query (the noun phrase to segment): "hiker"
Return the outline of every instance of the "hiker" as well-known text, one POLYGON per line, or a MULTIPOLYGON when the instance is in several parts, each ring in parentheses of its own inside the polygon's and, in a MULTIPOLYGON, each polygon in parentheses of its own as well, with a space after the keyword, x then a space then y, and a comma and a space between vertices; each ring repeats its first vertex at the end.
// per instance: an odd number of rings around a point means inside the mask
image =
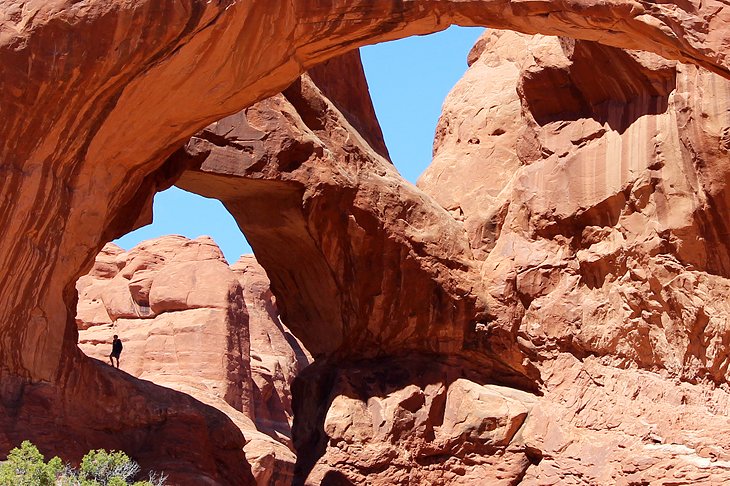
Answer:
POLYGON ((119 339, 117 335, 113 335, 112 351, 109 357, 112 366, 114 366, 114 358, 116 358, 116 367, 119 368, 119 358, 122 351, 123 347, 121 340, 119 339))

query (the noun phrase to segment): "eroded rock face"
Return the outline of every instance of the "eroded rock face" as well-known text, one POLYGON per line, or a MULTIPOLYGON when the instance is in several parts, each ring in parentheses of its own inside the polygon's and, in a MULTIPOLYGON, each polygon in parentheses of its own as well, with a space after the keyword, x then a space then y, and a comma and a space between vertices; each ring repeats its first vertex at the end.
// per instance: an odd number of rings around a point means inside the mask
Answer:
POLYGON ((718 1, 673 5, 628 3, 561 3, 553 7, 543 2, 443 1, 427 2, 378 0, 321 4, 310 0, 283 3, 187 0, 117 2, 56 0, 51 2, 6 0, 0 6, 0 64, 5 68, 1 88, 4 123, 0 127, 0 154, 7 173, 2 217, 8 243, 1 256, 6 294, 2 296, 2 339, 9 342, 1 360, 11 374, 55 383, 76 346, 71 318, 75 281, 90 267, 102 244, 148 220, 152 194, 170 183, 182 168, 162 164, 194 132, 221 118, 287 87, 303 70, 362 44, 435 31, 453 22, 597 39, 622 47, 651 49, 667 57, 693 61, 726 75, 727 7, 718 1), (17 264, 26 269, 21 276, 12 271, 17 264), (40 348, 45 359, 36 358, 40 348), (33 213, 42 208, 42 217, 33 213))
POLYGON ((612 354, 652 370, 664 369, 686 379, 706 378, 719 383, 726 379, 720 343, 727 311, 720 297, 728 283, 728 247, 722 233, 727 194, 723 174, 730 170, 723 154, 724 127, 730 125, 728 84, 711 74, 686 65, 667 64, 647 54, 621 52, 607 56, 599 45, 540 37, 530 38, 508 33, 492 33, 485 39, 484 52, 454 92, 441 123, 435 161, 418 184, 460 216, 482 261, 482 273, 495 300, 491 311, 498 326, 519 327, 537 349, 560 348, 570 342, 575 355, 612 354), (479 83, 490 84, 496 71, 511 73, 514 90, 501 90, 501 98, 477 97, 479 83), (590 61, 590 52, 616 70, 613 84, 603 83, 593 91, 583 82, 591 64, 609 74, 608 66, 590 61), (539 99, 551 91, 575 101, 562 101, 563 113, 547 108, 539 99), (487 126, 478 126, 484 118, 468 118, 464 110, 489 112, 487 126), (552 90, 553 81, 559 82, 561 90, 552 90), (699 328, 705 344, 697 343, 699 328))
POLYGON ((290 484, 296 457, 291 450, 291 427, 292 415, 290 389, 294 377, 309 361, 308 354, 279 320, 278 312, 265 273, 252 256, 244 256, 231 268, 211 238, 203 237, 193 240, 179 236, 168 236, 144 242, 127 252, 109 243, 99 255, 91 272, 79 280, 79 310, 76 318, 80 331, 79 346, 87 355, 107 362, 112 334, 118 334, 125 344, 120 366, 124 373, 185 393, 225 413, 240 429, 246 439, 245 452, 258 485, 290 484))
POLYGON ((323 442, 303 441, 298 443, 298 463, 301 469, 310 470, 305 484, 473 484, 513 484, 531 464, 540 460, 517 436, 538 398, 531 393, 489 383, 483 371, 468 361, 452 357, 413 355, 372 360, 338 363, 337 367, 315 362, 295 383, 295 413, 317 419, 295 422, 295 439, 321 437, 323 442), (327 407, 324 413, 316 402, 323 393, 327 407), (312 413, 319 407, 320 414, 312 413))
MULTIPOLYGON (((181 412, 175 404, 189 401, 148 396, 142 383, 121 381, 78 353, 75 320, 76 280, 87 271, 104 244, 149 220, 152 194, 170 185, 185 167, 163 163, 190 136, 208 124, 285 88, 304 70, 361 44, 439 30, 453 22, 578 36, 627 47, 651 49, 666 56, 695 62, 726 75, 727 9, 721 2, 692 2, 678 6, 667 4, 609 3, 482 2, 440 1, 426 3, 388 0, 322 3, 304 0, 294 2, 173 0, 100 1, 29 1, 7 0, 0 2, 0 107, 0 157, 3 169, 0 260, 3 289, 0 293, 0 367, 2 404, 0 449, 4 451, 18 439, 31 438, 51 449, 63 438, 74 441, 80 449, 123 442, 128 451, 175 458, 189 470, 205 471, 204 477, 245 477, 236 428, 211 411, 181 412), (181 444, 177 432, 192 428, 203 434, 215 429, 228 439, 211 445, 217 452, 170 451, 163 444, 181 444), (140 402, 134 417, 101 415, 99 407, 87 410, 89 400, 121 409, 124 400, 111 391, 123 388, 140 402), (159 446, 153 451, 140 439, 159 418, 159 410, 171 410, 168 426, 158 432, 159 446), (25 431, 50 429, 44 415, 29 412, 39 402, 42 410, 54 410, 53 424, 66 425, 62 436, 30 435, 25 431), (74 415, 96 415, 85 423, 76 423, 74 415), (105 431, 92 439, 87 430, 105 431)), ((436 348, 454 346, 447 331, 436 348)))
MULTIPOLYGON (((525 404, 498 399, 506 384, 534 391, 538 388, 536 370, 512 341, 479 339, 478 330, 487 317, 486 298, 477 266, 461 224, 425 194, 401 178, 390 162, 377 153, 352 125, 369 126, 370 103, 352 103, 347 118, 329 97, 307 75, 283 93, 208 127, 171 158, 171 163, 200 168, 186 171, 176 183, 187 190, 220 198, 238 222, 269 276, 284 320, 316 357, 315 365, 307 369, 294 386, 294 444, 298 454, 295 484, 333 481, 340 477, 359 482, 407 482, 410 476, 424 482, 473 481, 476 477, 498 475, 503 463, 495 458, 507 454, 511 465, 503 475, 511 480, 520 476, 532 461, 531 451, 510 441, 536 398, 522 389, 511 389, 525 404), (479 413, 497 407, 492 425, 480 424, 479 413), (357 403, 379 403, 377 412, 363 410, 357 403), (515 417, 496 418, 505 409, 515 410, 515 417), (474 460, 482 465, 477 469, 468 467, 474 460)), ((336 78, 344 62, 330 67, 330 76, 336 78)), ((380 131, 366 137, 376 141, 380 131)))
MULTIPOLYGON (((0 273, 4 282, 0 296, 0 373, 2 406, 0 448, 3 452, 23 438, 32 438, 48 451, 76 455, 85 448, 113 445, 150 458, 169 457, 198 481, 235 477, 250 480, 240 446, 243 440, 233 422, 200 404, 171 392, 153 394, 147 385, 108 373, 78 352, 74 316, 76 279, 89 269, 104 243, 149 220, 152 194, 172 183, 185 167, 164 161, 187 139, 206 125, 285 88, 305 69, 360 44, 438 30, 452 22, 576 36, 626 47, 651 49, 667 57, 696 62, 727 76, 727 7, 716 1, 681 4, 504 2, 414 1, 320 2, 219 1, 23 1, 7 0, 0 3, 0 107, 0 151, 4 172, 2 196, 3 243, 0 247, 0 273), (182 447, 181 436, 222 438, 195 452, 182 447), (142 439, 153 428, 158 441, 151 449, 142 439), (62 440, 74 442, 77 450, 59 449, 62 440), (134 396, 135 407, 123 407, 134 396)), ((509 332, 496 326, 487 340, 463 336, 485 327, 478 290, 470 290, 464 304, 454 298, 472 280, 461 255, 465 247, 447 218, 448 235, 444 242, 449 251, 425 247, 426 271, 408 279, 419 283, 415 296, 430 292, 438 296, 432 317, 414 316, 395 337, 373 322, 342 323, 341 311, 306 317, 334 322, 331 347, 319 335, 309 336, 325 355, 347 344, 371 343, 370 337, 356 337, 372 323, 379 342, 417 349, 449 353, 486 345, 489 365, 534 380, 509 332), (439 323, 471 323, 472 308, 476 308, 477 324, 439 329, 439 323)), ((402 241, 386 249, 418 253, 425 248, 402 241)), ((370 304, 351 292, 345 302, 359 312, 370 304)), ((395 240, 411 228, 394 226, 387 234, 395 240)), ((395 307, 371 298, 373 306, 395 307)), ((390 266, 403 260, 391 254, 390 266)), ((337 269, 340 278, 350 270, 337 269)))
POLYGON ((272 289, 285 307, 284 317, 318 357, 294 384, 297 483, 394 483, 471 484, 483 477, 497 484, 544 484, 648 482, 672 475, 677 481, 720 483, 728 480, 727 426, 723 417, 728 397, 724 361, 724 245, 706 222, 721 217, 723 186, 718 154, 722 149, 727 83, 712 74, 647 55, 559 39, 490 32, 471 54, 472 68, 447 103, 437 139, 435 163, 419 184, 438 201, 401 181, 388 162, 367 146, 330 100, 306 77, 280 95, 209 127, 172 158, 198 168, 184 173, 178 184, 205 195, 218 194, 246 232, 272 279, 272 289), (275 203, 267 208, 255 202, 261 193, 275 203))
POLYGON ((252 255, 247 255, 231 266, 241 285, 249 317, 248 323, 251 346, 251 355, 250 364, 253 383, 253 395, 254 415, 257 429, 271 435, 281 442, 291 446, 291 427, 293 419, 291 400, 291 385, 296 376, 312 359, 309 353, 281 322, 275 299, 270 289, 270 282, 265 272, 252 255))
POLYGON ((722 233, 727 217, 727 170, 724 141, 730 120, 730 84, 717 76, 691 66, 667 62, 645 53, 619 51, 584 42, 490 31, 470 54, 471 68, 447 99, 437 135, 434 162, 418 183, 464 224, 490 294, 490 321, 485 331, 508 330, 540 370, 543 392, 520 434, 529 447, 542 451, 543 460, 527 469, 524 480, 531 484, 611 483, 657 481, 670 476, 689 483, 719 484, 728 481, 730 444, 717 434, 727 434, 727 328, 728 248, 722 233))
POLYGON ((248 316, 241 286, 213 241, 209 239, 189 240, 183 237, 170 236, 140 244, 127 253, 110 243, 100 254, 100 260, 88 275, 81 278, 78 284, 80 304, 76 319, 81 330, 79 345, 86 354, 102 359, 108 355, 110 333, 122 335, 125 345, 124 370, 135 376, 159 383, 171 374, 177 382, 181 380, 223 400, 249 418, 253 418, 252 389, 249 356, 248 316), (113 254, 116 273, 107 272, 107 257, 113 254), (93 311, 88 313, 89 301, 94 305, 93 311))

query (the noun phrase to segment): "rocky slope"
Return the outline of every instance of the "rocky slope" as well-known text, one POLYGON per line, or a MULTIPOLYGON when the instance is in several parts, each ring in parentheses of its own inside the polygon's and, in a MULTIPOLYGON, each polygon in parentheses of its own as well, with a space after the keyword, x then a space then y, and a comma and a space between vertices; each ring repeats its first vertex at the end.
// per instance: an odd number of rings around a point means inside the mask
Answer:
POLYGON ((89 356, 107 363, 112 335, 117 334, 125 345, 120 365, 124 373, 185 393, 225 413, 241 430, 246 440, 245 452, 258 485, 291 484, 295 456, 291 449, 291 381, 310 359, 298 342, 281 323, 266 275, 252 256, 244 256, 230 268, 213 240, 204 237, 193 240, 178 236, 169 236, 145 242, 126 252, 109 243, 97 257, 92 271, 78 281, 79 301, 76 321, 79 328, 79 347, 89 356))

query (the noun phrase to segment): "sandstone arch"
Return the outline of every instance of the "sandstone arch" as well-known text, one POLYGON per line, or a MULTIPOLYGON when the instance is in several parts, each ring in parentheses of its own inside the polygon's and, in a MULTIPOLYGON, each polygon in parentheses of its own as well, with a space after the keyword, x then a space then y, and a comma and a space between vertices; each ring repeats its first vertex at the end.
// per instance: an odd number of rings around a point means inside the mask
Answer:
MULTIPOLYGON (((426 2, 332 2, 323 7, 316 1, 301 1, 271 6, 272 2, 197 1, 75 2, 60 1, 2 2, 0 37, 1 93, 0 157, 4 174, 0 218, 4 233, 0 256, 3 290, 0 294, 0 367, 5 408, 17 411, 33 397, 47 396, 49 403, 60 402, 90 386, 109 387, 115 380, 88 366, 75 349, 75 332, 69 310, 74 304, 74 282, 104 242, 134 227, 148 210, 152 194, 174 181, 184 168, 164 161, 189 135, 218 119, 284 88, 306 68, 361 44, 439 30, 452 22, 573 36, 625 47, 650 49, 667 57, 693 62, 728 77, 725 51, 727 8, 720 2, 674 5, 618 1, 607 8, 565 1, 554 7, 543 2, 430 1, 426 2), (59 382, 71 385, 63 393, 56 388, 59 382), (231 47, 246 46, 245 52, 231 47)), ((225 443, 235 451, 236 438, 225 443)))
POLYGON ((351 2, 322 5, 305 0, 274 7, 270 2, 190 1, 180 2, 4 2, 0 59, 2 63, 3 121, 1 132, 5 199, 2 218, 7 242, 0 257, 5 277, 1 303, 5 325, 0 334, 8 345, 2 359, 7 367, 33 378, 53 379, 59 371, 63 337, 68 328, 61 323, 73 296, 73 282, 103 242, 131 228, 136 210, 157 187, 162 160, 195 131, 217 119, 285 87, 306 67, 361 44, 439 30, 453 22, 595 39, 622 47, 651 49, 667 57, 692 61, 726 75, 724 44, 726 8, 719 3, 676 6, 619 2, 607 8, 567 2, 554 7, 532 2, 452 1, 406 2, 351 2), (40 347, 47 360, 34 359, 40 347), (12 269, 18 265, 30 270, 19 274, 12 269), (25 336, 19 343, 15 337, 23 329, 25 336))
MULTIPOLYGON (((590 377, 597 372, 608 381, 577 380, 576 389, 603 402, 594 406, 627 428, 616 434, 631 442, 631 453, 652 465, 638 476, 653 477, 682 464, 645 442, 630 410, 605 404, 652 396, 658 377, 604 365, 616 359, 647 370, 666 369, 680 380, 698 380, 698 366, 720 384, 727 381, 724 303, 688 304, 672 278, 684 283, 699 280, 723 292, 727 246, 717 233, 723 226, 725 157, 727 83, 711 73, 635 52, 626 52, 586 42, 494 32, 482 38, 469 57, 476 63, 453 96, 437 136, 441 154, 421 183, 468 229, 469 245, 451 217, 395 177, 388 163, 371 154, 357 135, 348 134, 347 123, 318 89, 307 76, 279 95, 208 127, 174 157, 192 168, 177 182, 191 190, 221 197, 248 235, 289 311, 288 322, 320 356, 293 387, 299 424, 295 424, 299 480, 328 481, 341 476, 357 482, 408 483, 399 470, 426 483, 457 474, 460 455, 475 453, 481 463, 460 480, 468 485, 490 476, 495 456, 503 478, 571 478, 570 459, 557 451, 569 442, 589 456, 594 438, 552 441, 539 435, 554 425, 561 431, 581 409, 556 407, 555 398, 574 393, 570 385, 561 385, 565 370, 590 377), (495 418, 495 423, 522 423, 526 431, 519 438, 501 436, 451 442, 439 411, 457 409, 455 401, 469 402, 469 390, 511 396, 505 409, 518 411, 495 418), (449 316, 436 312, 414 322, 427 340, 409 332, 413 290, 424 289, 416 308, 429 308, 429 281, 436 282, 444 307, 467 305, 449 316), (477 353, 471 353, 459 322, 484 312, 485 284, 473 274, 479 267, 494 299, 477 353), (542 371, 543 399, 513 389, 526 384, 512 378, 510 392, 492 385, 515 374, 530 378, 529 369, 518 370, 525 357, 542 371), (369 306, 369 278, 391 286, 384 295, 398 304, 369 306), (641 314, 639 332, 634 329, 642 297, 653 306, 641 314), (449 321, 447 341, 438 341, 439 321, 449 321), (413 288, 397 288, 398 272, 406 273, 413 288), (430 225, 443 232, 439 244, 428 239, 430 225), (268 206, 255 201, 262 193, 279 196, 268 206), (601 318, 606 307, 626 315, 620 319, 601 318), (408 253, 414 254, 422 272, 409 268, 408 253), (663 296, 642 294, 633 287, 652 288, 663 296), (449 376, 456 372, 470 377, 464 382, 449 376), (390 207, 410 209, 387 216, 390 207), (428 470, 431 459, 438 462, 438 472, 428 470), (400 245, 401 261, 391 259, 400 245), (635 262, 627 273, 623 259, 635 262)), ((727 394, 718 390, 709 407, 713 431, 687 421, 681 431, 663 429, 679 444, 701 435, 700 443, 714 443, 728 428, 721 424, 727 394)), ((594 459, 601 465, 587 475, 597 482, 626 477, 623 465, 633 460, 608 443, 594 459)), ((673 413, 675 404, 640 412, 641 420, 673 413)), ((707 473, 717 482, 725 480, 725 468, 709 464, 707 473)), ((667 390, 713 390, 713 386, 665 386, 667 390)), ((701 400, 686 407, 703 416, 708 412, 701 400)), ((722 441, 720 457, 730 453, 722 441)))

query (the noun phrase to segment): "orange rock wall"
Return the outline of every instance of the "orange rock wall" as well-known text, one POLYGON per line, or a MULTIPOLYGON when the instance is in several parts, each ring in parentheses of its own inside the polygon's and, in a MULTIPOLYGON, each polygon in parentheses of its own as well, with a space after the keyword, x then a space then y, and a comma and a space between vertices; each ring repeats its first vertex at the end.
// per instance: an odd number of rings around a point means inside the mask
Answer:
POLYGON ((180 168, 161 169, 162 161, 186 138, 209 123, 286 87, 302 70, 363 43, 434 31, 455 22, 590 38, 626 47, 651 49, 669 57, 692 60, 724 73, 725 9, 719 2, 683 8, 620 2, 614 5, 560 4, 561 15, 546 15, 544 3, 461 2, 451 1, 407 2, 350 2, 323 7, 306 0, 278 5, 267 2, 138 1, 73 3, 61 0, 50 2, 3 2, 0 61, 5 68, 3 91, 2 157, 11 177, 7 179, 8 202, 4 211, 7 239, 11 241, 2 257, 8 276, 17 263, 33 269, 4 287, 11 289, 3 299, 8 337, 27 327, 24 340, 11 346, 3 358, 10 370, 24 370, 23 375, 53 379, 59 371, 60 355, 72 352, 72 339, 64 341, 63 336, 72 329, 65 318, 73 298, 73 282, 90 264, 105 240, 129 230, 139 219, 140 210, 148 206, 151 193, 180 168), (44 217, 36 217, 17 195, 43 209, 44 217), (35 358, 40 347, 46 359, 35 358))
POLYGON ((172 235, 144 242, 127 252, 112 244, 107 244, 97 258, 92 271, 77 282, 80 297, 76 319, 79 330, 79 346, 85 354, 107 363, 113 334, 119 335, 124 345, 119 372, 185 393, 226 414, 241 431, 246 440, 244 449, 257 485, 291 484, 295 459, 291 444, 292 413, 290 387, 295 376, 310 360, 307 353, 281 322, 265 273, 252 256, 244 256, 231 268, 214 242, 205 236, 194 240, 172 235))
MULTIPOLYGON (((71 456, 91 447, 116 443, 150 461, 160 457, 176 458, 178 470, 198 480, 247 482, 252 480, 241 451, 243 438, 229 418, 174 392, 152 393, 145 383, 120 380, 76 351, 75 280, 88 270, 104 243, 149 220, 152 194, 172 183, 187 168, 165 160, 197 130, 289 86, 302 71, 361 44, 435 31, 455 22, 594 39, 617 46, 649 49, 667 57, 700 64, 727 77, 727 8, 718 1, 667 4, 506 1, 396 1, 318 2, 220 1, 21 1, 7 0, 0 3, 0 158, 5 175, 2 184, 0 267, 3 285, 0 294, 0 375, 2 402, 0 449, 6 450, 20 439, 29 437, 55 453, 66 439, 75 443, 71 456), (207 446, 190 452, 179 438, 195 437, 207 446), (145 439, 152 429, 157 440, 152 448, 145 439), (54 410, 52 420, 37 411, 54 410), (56 424, 66 424, 62 435, 56 424)), ((405 328, 394 337, 376 325, 374 335, 382 342, 450 352, 459 349, 471 309, 484 307, 470 298, 446 312, 442 305, 472 286, 461 254, 466 248, 450 220, 438 215, 449 229, 447 259, 441 249, 398 241, 391 251, 412 251, 429 264, 415 269, 413 280, 421 283, 417 293, 447 288, 442 300, 429 307, 446 313, 439 316, 407 316, 405 328), (437 341, 417 329, 438 329, 437 341), (445 322, 459 322, 455 335, 445 322)), ((312 334, 325 353, 345 343, 370 342, 367 319, 342 323, 341 316, 357 315, 345 306, 342 312, 308 315, 333 322, 332 345, 312 334)), ((518 376, 530 375, 508 333, 491 343, 518 376)), ((372 305, 356 293, 346 296, 356 311, 372 305)), ((385 232, 394 238, 411 228, 396 225, 385 232)), ((335 290, 335 279, 322 281, 323 295, 335 290)), ((424 221, 433 222, 432 203, 426 202, 424 221)), ((398 315, 397 304, 388 301, 384 306, 398 315)), ((421 200, 419 193, 409 193, 404 200, 421 200)), ((391 262, 402 262, 402 256, 391 253, 391 262)), ((359 199, 360 209, 375 196, 359 199)), ((375 217, 365 229, 377 226, 375 217)))
POLYGON ((718 76, 692 66, 669 62, 645 53, 619 51, 587 42, 489 31, 470 54, 471 67, 446 100, 435 143, 435 160, 418 183, 464 224, 490 296, 488 334, 508 331, 540 372, 542 393, 526 420, 519 437, 528 448, 541 451, 542 460, 525 470, 525 484, 620 484, 624 482, 721 484, 728 481, 729 442, 724 418, 728 401, 727 346, 727 241, 721 234, 726 218, 726 182, 725 129, 729 124, 730 83, 718 76))
POLYGON ((208 127, 170 158, 175 163, 191 167, 176 183, 181 187, 205 196, 220 198, 235 218, 267 272, 284 321, 315 356, 315 362, 296 379, 293 388, 294 427, 293 438, 297 453, 295 484, 327 482, 341 476, 358 483, 429 482, 448 481, 486 476, 504 466, 497 456, 508 455, 509 477, 518 477, 532 462, 531 452, 520 444, 506 450, 536 398, 525 390, 538 390, 536 370, 511 340, 480 340, 478 331, 487 317, 486 297, 464 228, 431 198, 400 177, 391 163, 372 149, 348 120, 364 126, 372 110, 351 111, 347 118, 307 75, 280 94, 208 127), (506 418, 492 411, 504 429, 490 435, 483 430, 481 413, 490 408, 479 397, 492 395, 500 410, 518 407, 522 411, 506 418), (469 467, 477 457, 481 467, 469 467), (516 396, 529 402, 519 406, 516 396))

